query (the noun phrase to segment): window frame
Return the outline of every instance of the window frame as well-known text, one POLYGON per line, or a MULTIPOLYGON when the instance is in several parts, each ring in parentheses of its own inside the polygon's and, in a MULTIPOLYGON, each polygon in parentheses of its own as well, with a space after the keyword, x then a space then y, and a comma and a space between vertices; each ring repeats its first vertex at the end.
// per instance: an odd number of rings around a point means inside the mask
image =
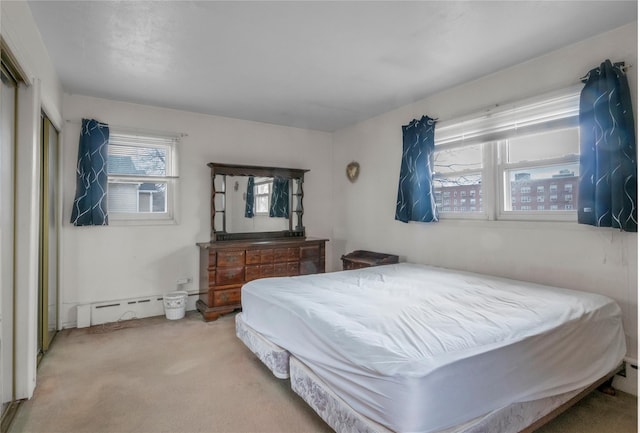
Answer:
MULTIPOLYGON (((511 200, 510 182, 508 175, 511 170, 571 164, 579 162, 579 154, 514 163, 506 162, 507 140, 519 133, 526 135, 539 132, 580 127, 578 121, 579 99, 581 86, 577 85, 501 107, 498 107, 479 114, 475 114, 440 123, 435 129, 435 153, 458 147, 481 144, 482 170, 481 177, 482 199, 480 212, 454 212, 440 211, 439 215, 442 220, 474 220, 483 219, 495 221, 522 221, 577 222, 577 209, 569 210, 506 210, 507 200, 511 200)), ((529 207, 535 207, 536 200, 532 199, 529 207)), ((530 196, 535 196, 539 192, 532 190, 530 196)), ((453 177, 458 172, 445 174, 453 177)), ((564 195, 564 186, 561 191, 564 195)))
MULTIPOLYGON (((511 201, 510 190, 506 187, 509 183, 509 173, 511 170, 524 169, 528 168, 531 169, 556 166, 562 166, 579 162, 579 154, 560 157, 541 159, 531 161, 512 163, 505 162, 507 151, 507 140, 502 140, 497 143, 498 152, 500 156, 497 162, 497 171, 502 180, 502 185, 495 185, 499 188, 498 195, 499 202, 496 203, 497 219, 502 220, 552 221, 560 221, 577 222, 577 209, 569 210, 505 210, 507 200, 511 201)), ((538 195, 538 192, 530 191, 529 196, 538 195)), ((549 195, 550 199, 553 194, 550 191, 549 195)))
MULTIPOLYGON (((166 183, 166 212, 115 212, 108 209, 109 223, 115 225, 144 225, 177 224, 177 182, 179 178, 178 173, 178 146, 180 137, 173 135, 168 135, 139 132, 130 132, 111 128, 109 136, 109 150, 114 146, 125 146, 147 148, 162 149, 166 150, 167 160, 165 164, 165 175, 144 175, 108 174, 107 198, 109 193, 109 184, 114 183, 166 183)), ((136 196, 137 208, 139 208, 139 190, 136 196)))
POLYGON ((266 178, 265 179, 255 183, 254 186, 254 216, 269 216, 269 211, 271 204, 271 197, 273 185, 273 181, 266 178), (259 196, 267 196, 267 207, 266 211, 262 212, 263 211, 258 211, 257 201, 259 196), (267 185, 268 192, 265 194, 259 194, 257 190, 260 185, 267 185))

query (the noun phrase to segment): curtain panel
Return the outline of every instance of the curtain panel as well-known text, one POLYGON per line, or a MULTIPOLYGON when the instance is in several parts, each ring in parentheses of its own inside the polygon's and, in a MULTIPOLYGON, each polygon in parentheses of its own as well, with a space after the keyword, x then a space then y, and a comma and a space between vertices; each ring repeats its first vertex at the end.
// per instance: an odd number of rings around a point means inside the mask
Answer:
POLYGON ((631 232, 637 232, 637 153, 634 121, 629 88, 626 76, 620 67, 607 60, 599 66, 588 72, 580 99, 580 175, 578 197, 578 223, 601 227, 612 227, 631 232))
POLYGON ((280 177, 275 177, 273 180, 273 184, 269 214, 270 217, 274 217, 289 218, 289 179, 280 177))
POLYGON ((78 153, 76 191, 71 218, 71 223, 76 226, 99 225, 108 225, 107 194, 107 188, 108 180, 107 169, 109 134, 109 126, 94 119, 82 119, 78 153))
POLYGON ((434 135, 436 120, 424 115, 419 121, 415 119, 402 127, 403 137, 403 149, 397 198, 395 219, 404 222, 412 221, 429 222, 437 222, 438 218, 433 185, 433 171, 434 135))
POLYGON ((245 207, 245 218, 253 218, 255 214, 254 192, 255 186, 255 181, 253 176, 249 176, 247 182, 246 198, 245 207))

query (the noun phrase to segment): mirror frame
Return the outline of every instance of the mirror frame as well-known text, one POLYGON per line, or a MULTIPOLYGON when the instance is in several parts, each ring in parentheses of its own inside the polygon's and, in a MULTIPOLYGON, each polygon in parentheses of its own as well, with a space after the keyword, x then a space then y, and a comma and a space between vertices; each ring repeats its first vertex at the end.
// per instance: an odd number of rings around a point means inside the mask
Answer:
POLYGON ((207 164, 211 170, 211 195, 210 199, 211 205, 211 241, 246 240, 272 239, 279 238, 305 238, 305 229, 302 221, 304 212, 303 201, 304 194, 303 189, 304 175, 309 169, 302 169, 275 167, 227 164, 211 162, 207 164), (223 176, 223 180, 226 185, 226 176, 280 177, 289 179, 290 185, 292 185, 292 181, 299 180, 299 189, 290 195, 298 198, 299 207, 289 210, 289 230, 234 233, 227 233, 226 228, 226 209, 215 209, 215 198, 217 194, 225 194, 225 191, 216 191, 215 176, 223 176), (218 213, 222 213, 222 230, 216 230, 215 223, 215 218, 218 213))

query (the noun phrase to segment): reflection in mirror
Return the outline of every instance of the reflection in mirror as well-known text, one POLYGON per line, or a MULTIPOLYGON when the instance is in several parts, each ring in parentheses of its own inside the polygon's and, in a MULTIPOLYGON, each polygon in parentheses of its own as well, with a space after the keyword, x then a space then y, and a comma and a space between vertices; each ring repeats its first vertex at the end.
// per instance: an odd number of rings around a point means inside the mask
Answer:
MULTIPOLYGON (((247 197, 251 197, 247 189, 250 176, 226 176, 225 194, 226 202, 224 207, 227 219, 226 224, 226 232, 232 233, 263 232, 289 230, 289 219, 285 218, 269 217, 269 207, 273 186, 273 178, 263 177, 254 177, 253 198, 253 217, 246 217, 247 197)), ((222 209, 217 202, 216 209, 222 209)))

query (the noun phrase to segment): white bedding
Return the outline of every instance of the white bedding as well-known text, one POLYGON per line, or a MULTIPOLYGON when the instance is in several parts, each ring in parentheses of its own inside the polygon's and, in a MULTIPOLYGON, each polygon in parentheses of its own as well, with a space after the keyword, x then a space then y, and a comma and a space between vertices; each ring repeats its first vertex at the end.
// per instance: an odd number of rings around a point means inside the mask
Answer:
POLYGON ((271 278, 252 281, 242 287, 243 319, 248 325, 304 363, 356 411, 396 432, 434 432, 466 421, 515 402, 532 400, 573 390, 587 385, 608 373, 620 363, 626 351, 620 310, 616 303, 603 296, 487 276, 406 263, 357 270, 298 277, 271 278))

